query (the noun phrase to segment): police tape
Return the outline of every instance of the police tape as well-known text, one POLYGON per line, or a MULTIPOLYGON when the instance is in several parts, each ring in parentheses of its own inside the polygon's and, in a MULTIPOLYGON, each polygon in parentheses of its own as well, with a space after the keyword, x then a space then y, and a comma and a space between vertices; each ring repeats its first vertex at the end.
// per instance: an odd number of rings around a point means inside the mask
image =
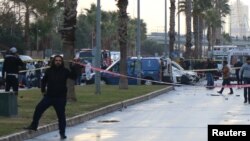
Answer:
MULTIPOLYGON (((169 82, 159 81, 148 79, 141 78, 137 77, 134 77, 118 73, 102 69, 97 67, 91 66, 91 70, 97 71, 103 73, 107 73, 113 75, 113 76, 122 77, 126 78, 133 79, 155 83, 159 84, 163 84, 177 86, 194 86, 198 87, 215 88, 222 88, 220 87, 227 88, 235 88, 233 87, 241 88, 250 87, 250 84, 236 85, 220 85, 216 84, 212 86, 201 85, 187 84, 173 83, 169 82)), ((19 71, 19 73, 33 71, 38 70, 42 70, 47 69, 50 67, 48 66, 39 68, 34 69, 26 70, 19 71)), ((81 63, 73 61, 67 61, 69 62, 80 65, 86 67, 86 64, 81 63)), ((201 69, 205 71, 210 70, 216 70, 214 69, 201 69)), ((200 71, 202 70, 198 70, 196 71, 200 71)))
POLYGON ((206 86, 206 85, 203 87, 210 88, 217 88, 215 87, 220 88, 246 88, 250 87, 250 84, 242 84, 240 85, 236 84, 224 85, 220 85, 216 84, 212 86, 206 86))
POLYGON ((23 70, 19 71, 19 73, 30 72, 31 71, 42 70, 50 68, 49 66, 45 66, 47 67, 43 67, 32 69, 23 70))
MULTIPOLYGON (((124 77, 138 80, 147 81, 155 83, 162 84, 177 86, 197 86, 195 87, 199 86, 209 88, 217 88, 215 87, 222 88, 220 87, 227 88, 232 88, 236 87, 239 88, 243 88, 250 87, 250 84, 246 84, 238 85, 235 84, 231 85, 223 85, 219 84, 221 85, 216 84, 213 86, 196 85, 191 84, 191 85, 186 84, 172 83, 168 82, 158 81, 147 79, 137 77, 133 77, 121 74, 106 70, 103 70, 103 69, 91 66, 91 69, 97 71, 104 73, 108 73, 113 75, 116 76, 124 77)), ((84 66, 85 66, 87 65, 82 63, 76 62, 74 63, 84 66)), ((72 62, 74 62, 73 60, 72 62)))
MULTIPOLYGON (((186 70, 184 71, 188 71, 201 72, 214 71, 220 71, 223 69, 213 68, 211 69, 196 69, 190 70, 186 70)), ((233 67, 231 68, 230 69, 234 70, 242 68, 240 67, 233 67)))
MULTIPOLYGON (((91 68, 92 70, 97 71, 102 73, 106 73, 110 74, 114 76, 127 78, 139 80, 143 81, 147 82, 146 81, 154 83, 162 84, 171 85, 180 86, 183 84, 172 83, 160 81, 150 80, 152 79, 147 79, 136 77, 134 77, 118 73, 110 71, 95 67, 91 66, 91 68)), ((86 64, 81 63, 72 61, 73 63, 81 65, 86 67, 86 64)))
MULTIPOLYGON (((216 71, 221 71, 221 69, 217 68, 213 68, 211 69, 198 69, 184 70, 187 71, 201 72, 216 71)), ((30 62, 45 61, 49 61, 49 59, 35 59, 31 60, 23 61, 29 63, 30 62)), ((233 67, 229 69, 236 70, 234 69, 239 69, 242 67, 233 67)), ((73 61, 69 61, 67 62, 71 62, 73 61)), ((87 58, 86 56, 85 58, 87 58)))

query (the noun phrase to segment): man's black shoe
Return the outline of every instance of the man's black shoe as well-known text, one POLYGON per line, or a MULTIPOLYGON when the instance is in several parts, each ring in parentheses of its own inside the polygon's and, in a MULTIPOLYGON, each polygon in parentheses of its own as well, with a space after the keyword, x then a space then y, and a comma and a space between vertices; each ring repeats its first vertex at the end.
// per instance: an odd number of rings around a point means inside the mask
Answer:
POLYGON ((36 128, 32 126, 27 126, 29 127, 24 127, 25 130, 30 130, 37 131, 37 128, 36 128))
POLYGON ((65 135, 60 135, 60 139, 66 139, 68 137, 65 135))
POLYGON ((244 103, 247 103, 247 100, 244 100, 244 103))
POLYGON ((231 95, 232 93, 233 95, 233 92, 229 92, 231 93, 227 93, 231 95))
POLYGON ((217 91, 217 93, 222 94, 222 92, 221 91, 217 91))

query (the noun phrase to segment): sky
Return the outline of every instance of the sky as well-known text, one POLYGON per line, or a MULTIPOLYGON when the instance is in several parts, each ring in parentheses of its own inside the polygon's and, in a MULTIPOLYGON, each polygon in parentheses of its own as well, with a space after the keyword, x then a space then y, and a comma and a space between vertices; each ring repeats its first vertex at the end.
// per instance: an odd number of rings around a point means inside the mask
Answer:
MULTIPOLYGON (((164 31, 165 19, 164 17, 165 13, 165 0, 140 0, 140 16, 143 21, 147 24, 148 33, 155 32, 162 32, 164 31)), ((117 11, 118 9, 116 5, 117 2, 114 0, 100 0, 101 2, 101 9, 105 11, 117 11)), ((129 0, 129 2, 127 10, 128 14, 133 18, 137 18, 137 0, 129 0)), ((89 9, 92 2, 96 4, 97 0, 78 0, 78 12, 84 11, 85 8, 89 9)), ((180 30, 181 34, 185 34, 185 17, 182 13, 180 17, 180 25, 181 29, 180 30)), ((249 6, 249 13, 250 11, 250 4, 249 0, 239 0, 243 3, 249 6)), ((178 30, 178 24, 177 15, 176 18, 176 33, 178 30)), ((167 21, 169 21, 169 8, 167 8, 167 21)), ((169 0, 167 0, 167 7, 171 6, 170 5, 169 0)), ((229 4, 237 0, 230 0, 229 4)), ((167 30, 169 27, 169 23, 167 23, 167 30)), ((177 3, 178 0, 176 0, 177 3)))
MULTIPOLYGON (((143 21, 147 24, 148 32, 157 31, 164 31, 164 24, 165 20, 164 18, 165 10, 164 6, 165 2, 165 0, 140 0, 140 16, 143 21), (160 1, 156 3, 155 1, 160 1)), ((116 5, 117 2, 114 0, 100 0, 101 2, 101 9, 107 11, 117 11, 118 9, 116 5)), ((135 18, 137 17, 137 0, 129 0, 127 11, 130 17, 135 18)), ((78 0, 78 12, 84 11, 82 10, 86 8, 89 9, 92 2, 96 4, 96 2, 97 0, 78 0)))

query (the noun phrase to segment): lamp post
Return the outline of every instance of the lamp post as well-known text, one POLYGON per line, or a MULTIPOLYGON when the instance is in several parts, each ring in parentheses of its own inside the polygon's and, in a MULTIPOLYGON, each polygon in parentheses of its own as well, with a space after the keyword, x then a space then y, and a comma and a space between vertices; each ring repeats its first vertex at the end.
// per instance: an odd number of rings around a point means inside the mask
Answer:
MULTIPOLYGON (((136 43, 136 48, 137 62, 137 66, 138 72, 137 77, 140 78, 141 78, 141 65, 140 61, 141 53, 140 55, 141 51, 141 28, 140 13, 140 0, 137 0, 137 33, 136 40, 137 38, 136 43)), ((139 85, 141 84, 141 80, 139 79, 137 79, 137 84, 139 85)))
MULTIPOLYGON (((97 0, 97 6, 96 23, 96 52, 95 63, 95 67, 98 68, 100 67, 101 57, 101 29, 100 25, 101 19, 101 15, 100 0, 97 0)), ((100 72, 96 70, 95 71, 95 94, 101 94, 100 89, 100 72)))
POLYGON ((165 7, 165 17, 164 15, 165 23, 165 27, 164 25, 165 29, 165 35, 164 33, 165 37, 165 41, 164 39, 165 43, 165 56, 163 57, 169 57, 169 49, 167 43, 167 0, 165 0, 165 5, 164 3, 165 7))

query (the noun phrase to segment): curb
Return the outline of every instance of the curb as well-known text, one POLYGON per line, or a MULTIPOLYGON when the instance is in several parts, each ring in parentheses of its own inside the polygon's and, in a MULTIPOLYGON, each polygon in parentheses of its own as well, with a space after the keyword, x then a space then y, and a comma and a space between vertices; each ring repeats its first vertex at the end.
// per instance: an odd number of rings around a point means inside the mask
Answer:
MULTIPOLYGON (((69 118, 67 118, 67 126, 73 126, 78 124, 83 123, 99 116, 107 114, 118 110, 122 110, 122 109, 127 107, 153 98, 160 95, 168 92, 174 89, 174 87, 173 86, 169 86, 169 87, 161 89, 157 91, 152 92, 145 95, 130 99, 124 101, 109 105, 93 111, 79 115, 69 118)), ((31 139, 40 135, 57 130, 58 130, 58 123, 56 122, 57 123, 53 123, 42 126, 39 127, 37 131, 23 131, 8 135, 1 138, 0 137, 0 141, 21 141, 29 139, 31 139)))

